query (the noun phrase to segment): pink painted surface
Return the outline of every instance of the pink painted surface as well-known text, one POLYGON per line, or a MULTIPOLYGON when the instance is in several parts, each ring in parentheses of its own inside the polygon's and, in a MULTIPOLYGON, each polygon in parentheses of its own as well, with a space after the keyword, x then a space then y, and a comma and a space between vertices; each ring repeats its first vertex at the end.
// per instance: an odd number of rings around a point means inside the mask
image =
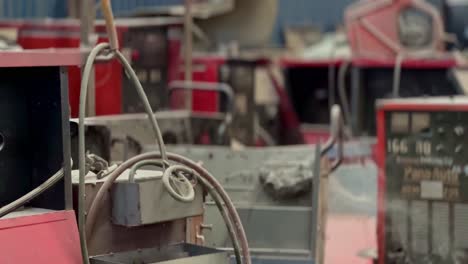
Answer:
POLYGON ((82 262, 78 232, 74 211, 57 211, 59 212, 46 213, 37 215, 20 217, 0 220, 0 263, 5 264, 19 264, 23 263, 46 264, 54 263, 61 264, 81 264, 82 262))
POLYGON ((377 247, 376 238, 376 221, 375 217, 360 215, 329 215, 328 217, 326 231, 325 258, 324 264, 372 264, 371 260, 362 258, 358 256, 359 252, 366 249, 377 247))
POLYGON ((81 57, 79 49, 72 49, 64 48, 62 49, 40 49, 34 50, 12 51, 4 51, 0 52, 0 67, 23 67, 46 66, 77 66, 81 64, 81 57))

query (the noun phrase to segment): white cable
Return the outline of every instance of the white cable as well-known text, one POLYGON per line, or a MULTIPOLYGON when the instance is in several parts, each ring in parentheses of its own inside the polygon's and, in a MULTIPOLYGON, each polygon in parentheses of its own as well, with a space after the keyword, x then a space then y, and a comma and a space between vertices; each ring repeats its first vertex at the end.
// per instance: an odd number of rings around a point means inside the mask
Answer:
POLYGON ((20 207, 24 206, 24 205, 38 196, 53 186, 60 180, 64 177, 64 173, 63 169, 61 169, 40 185, 18 199, 0 208, 0 218, 14 211, 20 207))

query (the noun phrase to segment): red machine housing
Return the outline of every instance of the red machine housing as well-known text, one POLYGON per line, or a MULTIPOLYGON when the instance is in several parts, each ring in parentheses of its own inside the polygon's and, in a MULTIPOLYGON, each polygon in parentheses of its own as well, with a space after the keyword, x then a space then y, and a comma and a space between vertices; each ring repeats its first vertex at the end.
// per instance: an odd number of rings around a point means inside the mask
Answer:
POLYGON ((443 23, 440 14, 434 7, 429 4, 419 0, 363 0, 349 6, 345 12, 345 20, 348 37, 352 51, 353 56, 379 58, 394 58, 398 55, 409 56, 413 54, 425 54, 426 57, 430 57, 444 50, 443 35, 444 37, 443 23), (426 32, 431 38, 424 46, 412 47, 404 44, 400 32, 402 27, 409 27, 406 25, 401 25, 402 14, 407 11, 417 13, 418 18, 410 18, 406 23, 411 26, 419 22, 426 23, 422 20, 427 19, 428 25, 421 25, 430 27, 430 32, 426 32))
MULTIPOLYGON (((192 75, 193 81, 200 82, 218 83, 221 82, 221 68, 226 62, 226 58, 221 56, 206 55, 208 56, 197 56, 193 58, 192 75)), ((208 91, 194 90, 192 93, 192 111, 199 112, 217 112, 221 110, 220 94, 215 91, 208 91)), ((171 108, 179 108, 183 107, 183 91, 176 91, 171 99, 171 108)), ((182 63, 177 76, 178 80, 184 80, 184 66, 182 63)))
POLYGON ((42 264, 55 263, 78 264, 82 263, 82 258, 80 248, 80 244, 75 214, 73 211, 59 211, 29 216, 4 219, 0 221, 0 257, 2 263, 33 263, 42 264))
MULTIPOLYGON (((159 109, 167 105, 167 94, 166 87, 168 82, 177 78, 178 64, 180 60, 181 38, 181 29, 182 21, 178 18, 134 18, 116 20, 117 32, 122 51, 128 56, 150 98, 154 109, 159 109)), ((8 20, 0 22, 0 28, 12 28, 17 30, 17 43, 25 49, 64 48, 78 48, 80 44, 80 24, 78 20, 63 19, 53 20, 48 19, 39 21, 27 20, 8 20)), ((96 66, 95 75, 95 115, 107 115, 141 111, 133 88, 126 78, 122 68, 116 60, 96 66)), ((78 115, 79 92, 81 76, 79 67, 69 67, 69 94, 72 118, 78 115)), ((106 30, 103 21, 96 21, 95 31, 98 37, 97 42, 107 42, 106 30)))
POLYGON ((0 263, 66 263, 75 264, 82 263, 78 233, 72 199, 69 106, 68 102, 67 71, 65 67, 76 66, 81 63, 81 55, 77 49, 63 49, 54 51, 46 50, 0 52, 0 146, 0 208, 15 202, 20 203, 13 207, 16 211, 3 211, 0 220, 0 263), (55 184, 45 187, 43 183, 50 180, 58 171, 62 171, 62 177, 55 184), (27 196, 33 190, 44 190, 37 196, 27 196), (19 202, 22 197, 25 202, 19 202))

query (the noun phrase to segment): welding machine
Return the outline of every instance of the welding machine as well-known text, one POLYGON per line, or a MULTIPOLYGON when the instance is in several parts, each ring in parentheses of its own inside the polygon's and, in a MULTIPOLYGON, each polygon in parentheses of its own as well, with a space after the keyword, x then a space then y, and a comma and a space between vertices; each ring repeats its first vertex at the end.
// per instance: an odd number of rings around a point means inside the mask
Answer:
POLYGON ((81 55, 75 50, 49 51, 36 51, 0 53, 0 263, 51 263, 81 263, 81 258, 77 226, 72 204, 71 163, 69 125, 69 112, 67 78, 67 67, 80 65, 81 55))
POLYGON ((468 147, 468 100, 464 97, 436 97, 432 98, 378 100, 377 107, 378 148, 380 170, 378 192, 378 264, 407 263, 468 263, 468 165, 467 161, 468 147))
MULTIPOLYGON (((160 109, 167 105, 167 83, 177 78, 177 72, 181 47, 182 19, 171 17, 155 17, 153 18, 133 18, 117 19, 116 23, 118 39, 122 50, 134 68, 147 93, 153 108, 160 109)), ((24 49, 67 48, 78 48, 80 44, 80 21, 75 19, 47 19, 45 20, 8 20, 0 21, 0 29, 17 29, 17 42, 24 49)), ((137 93, 133 90, 120 64, 116 60, 110 63, 96 64, 95 81, 95 93, 94 98, 96 115, 108 115, 126 113, 138 113, 143 112, 143 108, 138 99, 137 93)), ((71 67, 69 77, 69 93, 72 117, 76 117, 78 112, 79 92, 81 73, 79 67, 71 67)), ((96 39, 98 43, 107 41, 104 20, 96 20, 95 27, 96 39)))
MULTIPOLYGON (((208 54, 198 54, 194 56, 193 64, 193 80, 199 83, 220 83, 228 85, 232 88, 233 95, 231 99, 226 93, 206 89, 202 90, 196 88, 192 89, 191 98, 191 110, 195 112, 232 112, 232 119, 231 136, 243 144, 248 145, 255 145, 258 140, 258 131, 259 126, 264 132, 268 132, 273 141, 278 141, 278 132, 280 128, 279 121, 278 101, 280 100, 275 92, 269 76, 267 74, 270 63, 270 59, 260 56, 237 56, 233 57, 208 54), (227 106, 232 104, 232 109, 229 110, 227 106)), ((183 100, 180 99, 187 95, 182 91, 175 91, 170 98, 171 108, 176 109, 186 107, 183 100)), ((179 79, 183 79, 183 72, 179 71, 179 79)))
POLYGON ((382 0, 378 1, 370 0, 363 0, 355 3, 347 8, 345 15, 346 24, 348 36, 353 53, 359 56, 387 58, 393 58, 400 54, 404 54, 406 56, 424 52, 428 56, 433 56, 444 50, 444 43, 443 39, 444 35, 442 19, 436 8, 424 1, 416 0, 382 0))

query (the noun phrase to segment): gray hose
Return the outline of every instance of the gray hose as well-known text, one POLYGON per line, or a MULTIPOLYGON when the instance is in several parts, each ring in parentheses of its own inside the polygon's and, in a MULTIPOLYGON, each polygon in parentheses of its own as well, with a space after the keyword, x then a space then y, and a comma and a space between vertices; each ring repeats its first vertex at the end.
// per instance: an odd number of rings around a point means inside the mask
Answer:
POLYGON ((64 173, 63 169, 61 169, 40 185, 18 199, 0 208, 0 218, 14 211, 20 207, 25 205, 27 203, 41 194, 53 186, 64 177, 64 173))
POLYGON ((233 248, 236 259, 236 263, 239 264, 243 264, 242 259, 240 253, 240 247, 239 243, 233 224, 226 211, 226 209, 223 204, 222 200, 210 184, 200 176, 198 174, 198 179, 200 182, 210 195, 215 203, 226 225, 231 241, 233 245, 233 248))
POLYGON ((86 172, 85 141, 85 134, 84 121, 86 109, 86 102, 89 78, 92 71, 95 59, 98 55, 100 53, 105 50, 110 48, 109 44, 105 43, 101 43, 92 49, 87 59, 83 72, 80 90, 79 119, 78 127, 79 149, 78 161, 79 173, 79 186, 78 209, 78 222, 82 255, 84 264, 89 264, 89 256, 86 241, 86 232, 85 227, 86 221, 85 202, 85 176, 86 172))
MULTIPOLYGON (((110 50, 110 45, 107 43, 100 43, 92 49, 88 57, 83 71, 83 75, 80 90, 79 119, 79 185, 78 218, 78 223, 80 230, 80 239, 84 264, 89 264, 89 256, 86 244, 86 231, 85 194, 85 139, 84 122, 86 107, 86 102, 89 78, 93 68, 94 62, 99 54, 106 50, 110 50)), ((144 105, 144 107, 156 136, 156 140, 163 160, 167 160, 165 147, 159 127, 150 104, 140 83, 136 74, 128 62, 120 51, 116 50, 115 54, 133 83, 144 105)))
MULTIPOLYGON (((85 151, 84 130, 84 112, 86 101, 87 86, 93 63, 97 55, 104 50, 109 48, 108 44, 103 43, 98 45, 93 49, 88 58, 86 63, 81 87, 80 102, 79 136, 80 184, 79 188, 80 192, 79 197, 79 214, 80 236, 82 248, 83 260, 85 264, 89 264, 89 260, 86 243, 86 226, 90 227, 88 232, 92 234, 92 228, 94 224, 96 216, 96 206, 92 206, 97 202, 99 203, 103 194, 99 195, 101 191, 109 188, 122 171, 118 169, 109 175, 105 183, 101 188, 91 206, 88 218, 86 222, 84 209, 85 203, 84 176, 84 155, 85 151)), ((158 125, 143 89, 135 73, 123 55, 117 50, 116 54, 126 71, 130 76, 130 78, 134 83, 141 98, 144 103, 151 122, 152 126, 155 131, 160 151, 157 157, 167 161, 165 149, 161 134, 158 125)), ((199 166, 195 165, 209 175, 208 182, 216 183, 213 188, 218 191, 226 204, 233 220, 243 246, 242 250, 246 264, 250 264, 250 256, 246 236, 238 215, 231 201, 219 183, 207 172, 199 166)), ((183 156, 181 160, 186 160, 183 156)), ((237 243, 233 241, 233 246, 237 243)))
MULTIPOLYGON (((168 152, 168 156, 169 160, 173 161, 186 166, 192 169, 200 175, 201 179, 206 180, 219 195, 226 206, 227 211, 232 222, 240 245, 242 249, 242 255, 245 264, 251 264, 250 253, 247 238, 241 220, 233 203, 219 182, 207 170, 200 166, 195 162, 180 155, 168 152)), ((131 158, 123 163, 115 170, 107 176, 106 180, 97 193, 90 207, 90 208, 86 224, 88 235, 92 235, 94 226, 98 215, 103 205, 103 201, 104 196, 110 189, 113 183, 121 173, 135 164, 140 161, 150 159, 160 159, 162 154, 155 152, 150 152, 148 153, 141 154, 131 158)))
MULTIPOLYGON (((237 264, 241 264, 242 262, 239 243, 231 220, 228 215, 221 199, 212 186, 197 173, 193 173, 197 179, 203 186, 205 190, 209 193, 216 205, 225 223, 230 236, 231 241, 233 245, 234 253, 236 257, 237 264)), ((156 160, 150 159, 152 160, 143 160, 134 164, 131 168, 129 175, 129 182, 134 182, 134 177, 137 170, 142 167, 150 165, 162 167, 163 160, 156 160)), ((168 163, 165 164, 169 167, 168 163)))
POLYGON ((136 171, 142 167, 146 166, 151 165, 163 168, 164 166, 169 167, 169 163, 168 162, 164 162, 161 160, 143 160, 139 162, 138 162, 130 168, 129 177, 128 181, 132 183, 136 181, 134 179, 135 177, 136 171))
POLYGON ((148 115, 149 120, 156 136, 158 147, 164 161, 167 161, 166 151, 161 131, 160 130, 152 108, 146 95, 144 89, 141 84, 135 72, 125 57, 121 52, 117 50, 116 53, 117 57, 124 68, 130 79, 134 85, 136 89, 141 100, 142 100, 145 111, 148 115))
POLYGON ((345 123, 350 124, 351 120, 351 111, 350 109, 349 102, 346 90, 346 74, 347 70, 349 67, 350 63, 348 62, 343 62, 339 69, 338 76, 338 91, 341 104, 343 108, 345 123))
POLYGON ((404 60, 403 54, 399 53, 396 58, 395 63, 393 77, 393 81, 392 94, 393 98, 398 98, 399 96, 400 85, 401 79, 402 68, 403 58, 404 60))
MULTIPOLYGON (((185 185, 186 189, 188 190, 188 194, 184 195, 177 192, 172 186, 170 180, 172 176, 173 178, 173 173, 178 172, 184 172, 193 175, 197 174, 193 170, 184 166, 180 165, 172 165, 165 170, 163 174, 162 181, 165 188, 173 198, 181 202, 191 202, 195 199, 195 194, 194 189, 191 182, 181 173, 178 174, 179 182, 185 185)), ((176 184, 175 188, 178 188, 176 184)))

